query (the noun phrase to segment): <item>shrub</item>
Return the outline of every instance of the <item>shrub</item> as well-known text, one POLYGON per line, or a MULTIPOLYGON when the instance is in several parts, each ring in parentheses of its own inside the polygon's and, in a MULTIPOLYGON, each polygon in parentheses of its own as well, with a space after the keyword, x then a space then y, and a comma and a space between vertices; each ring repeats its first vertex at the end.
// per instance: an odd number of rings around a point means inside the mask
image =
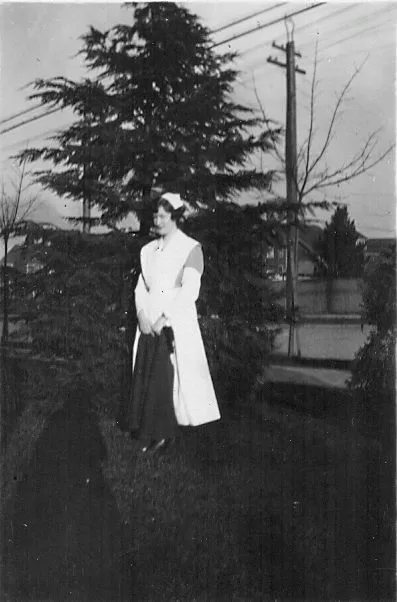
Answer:
POLYGON ((395 328, 396 322, 396 246, 394 242, 389 248, 385 250, 378 260, 368 264, 364 277, 364 284, 363 301, 364 305, 363 320, 367 323, 375 325, 378 331, 383 333, 395 328))
POLYGON ((374 331, 370 333, 367 342, 358 352, 353 362, 352 375, 350 386, 357 394, 361 415, 363 414, 366 425, 378 431, 385 426, 390 425, 394 419, 396 340, 396 249, 394 244, 381 255, 378 260, 368 265, 364 277, 364 289, 363 298, 364 304, 363 321, 374 326, 374 331))
POLYGON ((47 234, 45 241, 37 245, 35 251, 43 267, 37 272, 26 277, 19 293, 24 303, 24 316, 30 328, 32 341, 32 351, 48 358, 60 358, 65 360, 68 371, 61 377, 66 379, 68 386, 75 387, 94 393, 95 400, 108 399, 110 394, 119 388, 121 366, 125 344, 126 304, 136 276, 139 251, 142 242, 133 236, 114 233, 103 235, 87 235, 76 232, 55 231, 47 234))
POLYGON ((199 214, 190 219, 186 225, 187 232, 202 242, 205 256, 205 268, 198 308, 201 318, 201 328, 215 386, 219 395, 229 404, 245 400, 255 393, 265 366, 268 362, 275 335, 274 325, 282 319, 282 309, 276 304, 277 296, 264 276, 264 242, 271 228, 262 218, 260 206, 241 206, 234 203, 219 204, 213 211, 199 214))
POLYGON ((269 359, 275 336, 274 332, 268 329, 253 328, 250 323, 240 320, 231 320, 202 317, 200 323, 206 349, 211 372, 217 392, 226 403, 233 405, 241 401, 245 401, 255 393, 260 382, 260 377, 269 359))
POLYGON ((395 350, 396 342, 396 329, 392 328, 383 332, 375 331, 370 334, 365 344, 358 352, 355 358, 352 381, 351 382, 353 387, 374 400, 385 396, 389 397, 394 396, 395 386, 395 368, 396 354, 395 350))

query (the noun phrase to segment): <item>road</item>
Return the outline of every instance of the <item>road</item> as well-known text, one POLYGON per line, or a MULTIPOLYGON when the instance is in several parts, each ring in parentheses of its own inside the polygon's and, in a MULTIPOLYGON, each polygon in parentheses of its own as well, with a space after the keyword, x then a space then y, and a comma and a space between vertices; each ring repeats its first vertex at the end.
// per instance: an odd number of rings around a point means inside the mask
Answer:
MULTIPOLYGON (((321 359, 352 360, 359 349, 365 342, 370 331, 370 327, 366 324, 361 331, 361 324, 318 324, 313 323, 309 324, 301 324, 298 329, 298 334, 302 358, 308 358, 321 359)), ((288 325, 283 325, 280 333, 276 339, 276 343, 275 352, 279 354, 287 354, 288 348, 288 340, 289 330, 288 325)))

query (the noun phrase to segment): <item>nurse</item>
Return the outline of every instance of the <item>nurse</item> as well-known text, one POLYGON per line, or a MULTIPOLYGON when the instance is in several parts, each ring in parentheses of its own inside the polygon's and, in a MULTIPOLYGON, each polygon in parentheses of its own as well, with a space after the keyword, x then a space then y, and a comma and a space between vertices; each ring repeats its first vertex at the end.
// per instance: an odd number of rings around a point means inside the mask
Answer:
POLYGON ((186 207, 178 194, 165 193, 156 201, 154 209, 154 225, 158 238, 141 248, 141 271, 135 291, 135 302, 138 320, 138 326, 133 349, 133 374, 128 423, 132 435, 140 442, 142 451, 161 449, 177 435, 178 425, 197 426, 221 419, 198 322, 196 307, 204 265, 202 249, 199 243, 182 232, 178 227, 186 207))

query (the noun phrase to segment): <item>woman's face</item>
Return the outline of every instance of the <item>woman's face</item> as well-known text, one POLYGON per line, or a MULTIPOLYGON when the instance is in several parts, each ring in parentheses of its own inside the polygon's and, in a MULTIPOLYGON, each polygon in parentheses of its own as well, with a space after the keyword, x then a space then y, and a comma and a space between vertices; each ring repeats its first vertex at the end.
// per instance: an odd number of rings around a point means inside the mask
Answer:
POLYGON ((176 223, 172 220, 171 213, 167 212, 161 205, 158 210, 154 215, 153 218, 155 229, 157 234, 161 236, 165 236, 169 234, 174 231, 177 227, 176 223))

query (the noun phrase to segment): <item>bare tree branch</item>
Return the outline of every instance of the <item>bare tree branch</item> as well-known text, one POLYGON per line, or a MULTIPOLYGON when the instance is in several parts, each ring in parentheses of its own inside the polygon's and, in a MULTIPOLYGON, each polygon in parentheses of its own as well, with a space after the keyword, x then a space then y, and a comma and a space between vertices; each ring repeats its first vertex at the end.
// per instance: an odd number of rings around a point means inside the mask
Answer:
POLYGON ((375 159, 371 160, 378 144, 378 136, 379 130, 372 132, 368 137, 360 151, 353 155, 349 160, 332 170, 325 164, 323 169, 315 174, 316 167, 325 160, 327 152, 336 133, 336 127, 338 120, 341 116, 343 105, 347 100, 353 82, 361 71, 367 59, 356 69, 343 88, 337 99, 326 134, 325 139, 320 151, 314 160, 310 160, 314 140, 315 102, 315 93, 317 74, 317 47, 311 89, 311 97, 309 133, 298 154, 298 167, 297 186, 299 193, 299 200, 301 201, 312 192, 343 183, 351 180, 361 175, 380 163, 393 149, 395 145, 391 145, 375 159))
POLYGON ((317 157, 311 164, 308 168, 308 178, 318 164, 323 158, 325 154, 329 147, 334 131, 334 129, 341 105, 342 105, 346 95, 350 88, 354 80, 358 75, 361 71, 364 65, 365 61, 359 66, 355 69, 352 75, 347 82, 343 88, 337 99, 332 115, 324 143, 317 157))
POLYGON ((341 183, 346 182, 368 171, 372 168, 380 163, 395 147, 394 143, 383 153, 372 162, 370 163, 365 162, 365 164, 358 167, 352 172, 344 175, 341 174, 340 177, 333 180, 328 178, 323 179, 323 181, 319 183, 314 184, 311 188, 307 190, 306 194, 308 194, 314 190, 328 187, 341 184, 341 183))
POLYGON ((16 184, 11 182, 15 192, 7 192, 4 180, 2 181, 0 203, 0 238, 2 238, 4 243, 4 255, 1 273, 2 285, 2 328, 1 341, 4 346, 7 343, 9 330, 9 311, 10 289, 8 271, 8 245, 11 237, 18 234, 18 232, 36 200, 34 197, 28 200, 22 211, 22 197, 25 190, 24 186, 26 159, 19 170, 19 176, 16 184))
POLYGON ((29 186, 25 186, 24 182, 26 175, 26 159, 19 170, 17 183, 11 181, 11 185, 15 192, 11 193, 6 191, 4 180, 2 182, 0 204, 0 237, 10 237, 17 228, 28 216, 31 212, 38 199, 37 195, 32 196, 23 203, 23 195, 29 186))
MULTIPOLYGON (((347 163, 343 164, 332 172, 330 172, 327 165, 323 171, 314 176, 315 181, 310 189, 306 191, 307 195, 313 187, 317 187, 326 181, 330 181, 334 178, 343 174, 347 175, 348 170, 352 170, 351 177, 352 179, 358 168, 364 168, 371 156, 377 144, 377 139, 373 143, 372 140, 376 134, 374 131, 368 138, 362 150, 347 163)), ((389 152, 394 147, 391 147, 385 152, 389 152)))
MULTIPOLYGON (((271 135, 271 131, 269 125, 270 121, 267 117, 262 103, 259 96, 255 80, 254 72, 252 75, 253 87, 255 95, 262 117, 263 123, 267 129, 267 133, 271 135)), ((273 148, 274 153, 283 166, 285 165, 285 159, 279 149, 277 145, 277 141, 275 141, 273 148)))

